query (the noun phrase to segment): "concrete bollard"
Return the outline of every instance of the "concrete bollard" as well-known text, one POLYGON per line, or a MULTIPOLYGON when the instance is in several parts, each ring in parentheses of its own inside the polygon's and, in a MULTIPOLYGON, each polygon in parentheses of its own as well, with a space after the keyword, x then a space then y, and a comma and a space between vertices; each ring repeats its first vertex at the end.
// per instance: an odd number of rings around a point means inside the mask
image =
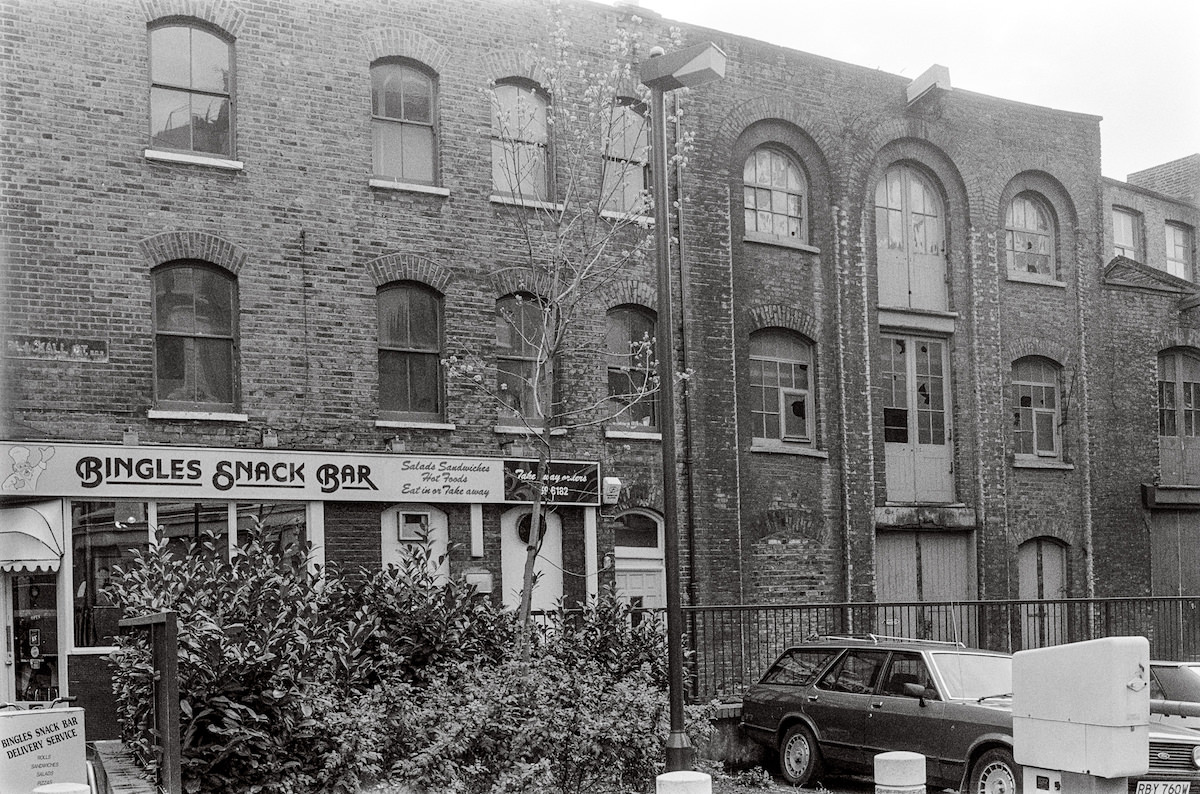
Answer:
POLYGON ((656 779, 656 794, 712 794, 712 781, 711 776, 705 773, 687 770, 681 770, 660 774, 656 779))
POLYGON ((902 751, 883 752, 874 756, 874 768, 875 794, 926 794, 926 757, 918 753, 902 751))

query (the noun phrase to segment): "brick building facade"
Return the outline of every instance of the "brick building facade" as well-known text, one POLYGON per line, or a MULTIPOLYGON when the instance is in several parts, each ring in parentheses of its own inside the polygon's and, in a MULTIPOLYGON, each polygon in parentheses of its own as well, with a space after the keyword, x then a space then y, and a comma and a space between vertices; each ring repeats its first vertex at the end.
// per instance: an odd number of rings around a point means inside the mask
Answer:
MULTIPOLYGON (((270 0, 45 1, 5 4, 3 367, 4 522, 27 538, 3 568, 6 620, 40 614, 30 588, 56 606, 55 643, 40 650, 66 668, 52 686, 85 694, 107 646, 99 585, 122 545, 156 525, 182 535, 203 524, 233 542, 252 514, 316 544, 322 561, 377 567, 400 555, 415 526, 451 547, 449 567, 509 600, 527 504, 506 485, 528 461, 528 444, 489 399, 435 369, 404 380, 381 361, 415 362, 470 351, 497 360, 497 304, 535 288, 510 271, 514 241, 495 192, 489 87, 536 96, 538 71, 530 53, 549 36, 549 13, 541 2, 383 2, 279 4, 270 0), (431 351, 427 324, 385 340, 382 305, 436 319, 431 351), (422 463, 462 479, 464 493, 421 491, 422 463), (218 471, 244 472, 234 486, 217 491, 218 471)), ((695 138, 687 167, 676 174, 681 367, 694 371, 679 397, 681 563, 686 601, 697 604, 958 600, 1200 592, 1178 554, 1200 554, 1195 516, 1191 352, 1200 350, 1194 268, 1196 209, 1194 157, 1164 175, 1124 184, 1101 178, 1099 119, 953 89, 940 66, 917 80, 686 25, 682 42, 714 41, 729 55, 726 77, 682 96, 682 127, 695 138), (1171 176, 1191 164, 1191 183, 1171 176)), ((649 425, 574 429, 562 443, 584 483, 552 516, 543 604, 577 600, 611 582, 649 606, 662 602, 660 437, 649 425), (601 504, 602 478, 621 480, 619 501, 601 504)), ((564 8, 587 58, 618 28, 671 48, 671 22, 637 8, 568 3, 564 8)), ((596 328, 627 311, 654 320, 654 270, 643 262, 594 300, 596 328)), ((604 395, 604 361, 578 358, 564 365, 575 389, 604 395)), ((26 698, 32 667, 0 699, 26 698)))

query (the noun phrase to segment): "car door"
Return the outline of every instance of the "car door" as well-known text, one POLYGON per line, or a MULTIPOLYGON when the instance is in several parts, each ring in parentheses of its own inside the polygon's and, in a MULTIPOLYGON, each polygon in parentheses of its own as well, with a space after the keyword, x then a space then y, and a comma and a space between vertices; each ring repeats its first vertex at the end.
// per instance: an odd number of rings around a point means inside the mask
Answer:
POLYGON ((927 757, 929 775, 943 776, 950 760, 946 758, 946 703, 941 699, 927 665, 920 653, 896 651, 892 653, 870 701, 865 728, 864 751, 870 758, 879 752, 904 751, 919 753, 927 757), (915 684, 923 688, 924 697, 916 696, 905 690, 905 684, 915 684))
POLYGON ((783 653, 767 672, 759 683, 749 688, 743 697, 743 721, 749 728, 754 729, 765 735, 774 735, 785 717, 805 712, 808 701, 807 696, 816 677, 838 653, 838 648, 793 648, 783 653))
POLYGON ((827 765, 850 771, 864 771, 873 765, 873 754, 865 754, 866 724, 878 679, 887 657, 887 651, 867 649, 850 649, 817 681, 808 694, 805 710, 810 716, 816 728, 818 742, 827 765))

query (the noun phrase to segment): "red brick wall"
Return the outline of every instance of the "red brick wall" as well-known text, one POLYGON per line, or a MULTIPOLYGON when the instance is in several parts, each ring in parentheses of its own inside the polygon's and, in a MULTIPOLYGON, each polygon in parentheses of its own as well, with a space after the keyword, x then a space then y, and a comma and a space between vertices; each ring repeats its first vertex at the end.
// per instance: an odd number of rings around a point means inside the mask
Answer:
MULTIPOLYGON (((4 436, 114 442, 132 428, 144 443, 250 447, 270 425, 284 448, 376 452, 394 434, 414 453, 501 455, 493 407, 461 382, 446 386, 448 429, 377 428, 375 289, 393 278, 422 278, 445 294, 447 351, 491 355, 498 268, 519 261, 512 232, 490 196, 487 82, 545 38, 547 24, 541 3, 469 0, 448 15, 445 3, 371 0, 344 5, 241 0, 214 4, 176 0, 159 5, 64 0, 25 4, 7 13, 11 58, 0 161, 6 173, 3 332, 100 339, 108 345, 108 361, 81 363, 5 358, 4 436), (149 271, 186 240, 207 246, 238 277, 240 405, 247 422, 150 419, 153 349, 149 271), (146 25, 158 14, 199 14, 236 37, 237 172, 148 160, 146 25), (438 71, 439 167, 446 196, 371 188, 370 60, 383 54, 422 57, 438 71)), ((1101 281, 1112 239, 1104 190, 1122 192, 1099 177, 1099 119, 976 94, 965 86, 906 107, 907 78, 716 32, 682 27, 685 41, 715 40, 730 56, 726 79, 682 96, 683 122, 696 138, 683 175, 680 351, 695 374, 686 386, 687 423, 680 430, 684 590, 699 603, 874 597, 876 509, 885 506, 882 428, 879 416, 873 187, 889 164, 910 161, 933 175, 947 207, 955 482, 962 509, 974 516, 981 597, 1015 594, 1014 555, 1021 540, 1048 534, 1070 544, 1073 595, 1143 591, 1147 562, 1137 486, 1155 475, 1154 359, 1161 340, 1192 333, 1171 297, 1112 289, 1101 281), (815 343, 817 457, 751 452, 745 359, 750 332, 767 323, 794 327, 815 343), (742 242, 740 168, 751 148, 766 141, 794 152, 809 178, 813 252, 742 242), (1071 387, 1071 407, 1064 433, 1072 467, 1045 471, 1012 467, 1010 373, 1013 360, 1032 353, 1058 361, 1071 387), (1058 222, 1060 285, 1009 280, 1003 253, 1005 207, 1017 190, 1033 188, 1050 200, 1058 222), (780 517, 801 518, 823 540, 803 543, 804 564, 762 552, 780 517)), ((593 426, 561 438, 562 456, 598 460, 627 485, 621 505, 662 509, 659 441, 603 437, 593 426)), ((326 516, 327 558, 349 565, 378 564, 378 505, 328 506, 326 516)), ((619 24, 666 44, 668 21, 600 5, 571 3, 572 32, 593 53, 619 24)), ((655 275, 647 264, 626 273, 626 293, 594 296, 593 333, 601 328, 603 311, 630 297, 651 304, 655 275)), ((571 398, 580 402, 604 393, 604 366, 583 355, 563 365, 571 398)), ((1151 224, 1170 217, 1196 224, 1194 211, 1129 188, 1120 201, 1136 203, 1151 224)), ((454 552, 464 565, 496 566, 498 510, 487 509, 484 561, 454 552)), ((452 540, 468 541, 466 507, 450 509, 452 540)), ((578 512, 563 516, 567 537, 582 537, 578 512)), ((569 566, 582 571, 581 544, 569 548, 569 566)))

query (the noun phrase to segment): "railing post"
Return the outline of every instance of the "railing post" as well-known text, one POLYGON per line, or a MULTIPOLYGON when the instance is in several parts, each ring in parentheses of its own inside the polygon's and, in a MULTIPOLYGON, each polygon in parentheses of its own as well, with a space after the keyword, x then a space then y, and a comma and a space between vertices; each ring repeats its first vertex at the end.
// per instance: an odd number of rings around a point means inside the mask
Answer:
POLYGON ((174 610, 140 617, 121 619, 118 624, 121 629, 139 629, 148 630, 154 674, 152 685, 153 695, 154 733, 158 750, 158 787, 166 794, 182 794, 181 771, 180 706, 178 690, 178 637, 177 614, 174 610))

